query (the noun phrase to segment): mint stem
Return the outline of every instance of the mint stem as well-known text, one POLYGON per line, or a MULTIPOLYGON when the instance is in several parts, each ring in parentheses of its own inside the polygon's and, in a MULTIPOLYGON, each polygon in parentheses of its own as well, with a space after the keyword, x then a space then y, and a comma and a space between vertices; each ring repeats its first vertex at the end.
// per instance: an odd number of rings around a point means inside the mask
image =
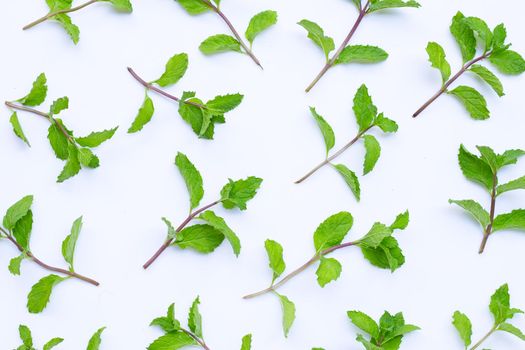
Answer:
POLYGON ((416 118, 420 114, 438 98, 444 93, 447 92, 448 87, 454 82, 473 65, 482 60, 490 56, 491 52, 487 52, 482 55, 468 62, 451 78, 444 84, 441 89, 426 102, 413 114, 413 118, 416 118))
POLYGON ((318 170, 324 166, 328 164, 343 153, 362 137, 362 136, 374 126, 376 126, 373 124, 362 131, 361 131, 349 142, 339 150, 331 156, 326 159, 315 167, 305 175, 301 178, 299 180, 295 181, 295 184, 299 184, 308 178, 312 175, 318 170))
POLYGON ((493 185, 491 193, 490 217, 490 221, 488 226, 486 227, 481 245, 479 250, 479 254, 483 253, 487 243, 489 237, 492 233, 492 230, 494 221, 495 211, 497 192, 497 181, 498 183, 497 175, 498 174, 494 173, 493 178, 493 185))
POLYGON ((263 295, 267 293, 276 291, 280 287, 293 278, 305 270, 313 264, 318 261, 323 257, 337 250, 356 245, 360 243, 360 241, 354 241, 334 246, 321 251, 315 255, 309 260, 304 264, 284 277, 278 282, 265 289, 261 290, 261 291, 244 296, 243 299, 251 299, 263 295))
POLYGON ((481 346, 481 344, 485 341, 497 330, 497 326, 495 325, 489 332, 474 345, 470 350, 474 350, 481 346))
POLYGON ((150 83, 147 82, 138 75, 132 68, 128 67, 127 69, 128 71, 138 82, 149 90, 152 90, 166 97, 179 103, 183 103, 197 107, 202 109, 206 109, 207 107, 205 105, 189 101, 183 101, 179 98, 164 91, 150 83))
POLYGON ((68 13, 77 11, 97 2, 102 1, 100 0, 91 0, 87 2, 78 6, 67 9, 60 10, 53 12, 51 12, 44 16, 39 19, 38 19, 23 27, 23 31, 31 28, 43 22, 44 22, 53 17, 60 14, 66 14, 68 13))
POLYGON ((192 332, 183 328, 181 328, 181 331, 185 333, 195 340, 202 348, 206 350, 210 350, 210 349, 204 341, 204 340, 200 338, 192 332))
MULTIPOLYGON (((189 214, 187 218, 179 225, 175 231, 178 232, 185 228, 186 225, 198 215, 202 212, 216 205, 222 201, 218 200, 207 205, 202 207, 194 212, 189 214)), ((171 238, 167 238, 165 241, 157 251, 143 266, 144 269, 147 269, 173 242, 175 239, 175 237, 171 238)))
POLYGON ((0 230, 10 242, 12 242, 21 253, 25 253, 25 255, 37 264, 43 268, 47 270, 55 272, 84 281, 95 286, 99 286, 99 282, 92 279, 79 274, 75 272, 64 269, 51 266, 45 263, 39 259, 31 252, 24 249, 13 237, 9 232, 0 227, 0 230))
POLYGON ((330 68, 332 68, 336 62, 342 52, 348 44, 353 36, 357 30, 363 19, 366 15, 370 4, 370 0, 368 0, 366 4, 360 9, 359 14, 353 26, 341 45, 333 56, 328 61, 320 72, 312 82, 305 90, 307 93, 311 90, 330 68))

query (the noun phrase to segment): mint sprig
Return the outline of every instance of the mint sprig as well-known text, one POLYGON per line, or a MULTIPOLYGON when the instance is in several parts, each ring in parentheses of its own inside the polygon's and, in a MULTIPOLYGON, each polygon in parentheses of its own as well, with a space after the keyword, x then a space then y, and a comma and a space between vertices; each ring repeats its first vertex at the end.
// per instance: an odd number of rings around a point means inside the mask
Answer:
POLYGON ((32 288, 28 296, 27 307, 30 313, 41 313, 47 305, 54 287, 69 278, 75 278, 96 286, 100 284, 96 281, 77 273, 74 268, 74 255, 77 241, 82 225, 82 216, 75 220, 72 226, 70 235, 66 237, 62 244, 62 254, 65 260, 68 265, 68 269, 58 268, 45 263, 34 255, 30 247, 30 241, 33 222, 33 215, 31 208, 33 201, 33 196, 29 195, 24 197, 11 206, 6 212, 3 219, 3 223, 0 227, 0 239, 6 239, 16 247, 21 254, 11 259, 8 268, 12 275, 20 275, 21 271, 21 264, 24 260, 28 260, 32 261, 46 270, 65 276, 63 277, 55 274, 51 274, 39 280, 32 288))
MULTIPOLYGON (((517 314, 524 314, 522 310, 510 307, 510 301, 509 288, 507 284, 505 284, 498 288, 491 297, 489 308, 494 320, 492 328, 476 343, 469 350, 474 350, 479 348, 495 333, 499 331, 509 333, 524 341, 525 341, 525 334, 517 327, 507 322, 517 314)), ((472 337, 473 333, 471 320, 463 313, 459 311, 454 311, 452 323, 458 332, 466 350, 472 345, 472 337)))
POLYGON ((200 44, 199 48, 202 53, 206 55, 210 55, 225 52, 236 52, 248 55, 258 66, 262 68, 260 61, 254 54, 252 48, 254 39, 261 33, 277 23, 277 12, 270 10, 263 11, 252 17, 245 32, 245 37, 249 44, 246 44, 244 40, 228 18, 220 8, 221 0, 176 0, 189 15, 197 15, 208 12, 212 12, 216 14, 223 20, 230 30, 233 35, 219 34, 211 36, 206 39, 200 44))
POLYGON ((328 70, 335 66, 340 64, 357 63, 376 63, 384 61, 388 58, 388 54, 382 49, 376 46, 362 45, 348 45, 360 25, 365 17, 370 14, 380 10, 392 8, 411 7, 417 8, 421 5, 413 0, 406 1, 400 0, 368 0, 363 4, 361 0, 353 0, 353 2, 359 12, 358 17, 344 40, 336 52, 330 58, 330 54, 335 48, 334 40, 330 37, 325 35, 324 31, 317 23, 304 19, 297 23, 304 28, 308 33, 308 37, 323 51, 326 62, 324 66, 320 72, 305 90, 307 93, 311 90, 325 74, 328 70))
POLYGON ((332 128, 324 118, 318 114, 315 108, 311 107, 310 110, 321 132, 325 142, 326 152, 325 160, 323 161, 301 178, 294 183, 298 184, 302 182, 326 165, 331 165, 342 177, 358 201, 360 198, 361 192, 360 183, 357 175, 344 164, 333 164, 334 159, 338 157, 359 140, 362 140, 366 151, 363 167, 363 175, 369 173, 375 166, 380 156, 381 151, 381 147, 376 138, 368 133, 372 128, 376 127, 385 133, 394 133, 398 131, 398 126, 396 122, 385 117, 383 113, 378 113, 378 109, 374 104, 366 86, 363 84, 357 91, 353 100, 353 109, 359 129, 357 135, 350 141, 340 149, 331 155, 329 153, 335 145, 335 135, 332 128))
POLYGON ((39 24, 49 20, 54 20, 61 25, 74 43, 77 44, 80 37, 80 29, 72 21, 68 14, 82 9, 90 5, 100 2, 109 2, 115 10, 125 13, 131 13, 133 10, 130 0, 90 0, 73 8, 73 0, 46 0, 49 10, 48 14, 38 19, 23 27, 23 31, 29 29, 39 24))
POLYGON ((446 57, 444 49, 437 42, 429 42, 426 49, 432 66, 440 71, 442 79, 442 87, 413 114, 414 118, 418 116, 436 100, 445 93, 456 97, 465 107, 473 119, 484 120, 490 118, 490 112, 487 107, 487 102, 481 93, 472 87, 461 85, 449 91, 450 86, 466 72, 472 72, 488 84, 496 93, 500 97, 504 95, 502 83, 497 76, 484 66, 477 64, 488 59, 501 73, 511 75, 519 75, 525 71, 525 61, 519 53, 509 49, 511 44, 505 43, 507 34, 504 24, 499 24, 492 31, 482 19, 475 17, 466 17, 460 11, 453 17, 450 30, 460 48, 463 59, 463 64, 459 71, 451 77, 451 69, 446 57), (480 54, 476 55, 479 46, 481 46, 480 54))
POLYGON ((57 118, 57 115, 69 107, 69 100, 67 96, 59 98, 52 103, 48 112, 44 112, 31 108, 40 105, 44 102, 47 95, 47 80, 45 74, 41 73, 33 83, 32 88, 27 95, 15 101, 9 101, 5 102, 6 106, 13 110, 10 120, 14 133, 18 137, 29 146, 29 142, 23 130, 17 114, 16 110, 28 112, 44 118, 50 123, 48 130, 48 139, 53 150, 57 158, 66 162, 65 166, 57 178, 57 182, 62 182, 78 174, 82 168, 97 168, 100 164, 99 158, 93 153, 92 148, 97 147, 106 141, 112 138, 119 127, 97 132, 93 132, 84 137, 78 137, 74 136, 73 131, 69 130, 61 119, 57 118))
MULTIPOLYGON (((199 347, 205 350, 210 350, 210 348, 206 343, 203 335, 202 316, 199 310, 200 300, 198 296, 193 302, 189 310, 187 323, 187 327, 183 327, 181 323, 175 316, 175 307, 172 303, 168 308, 166 316, 156 317, 150 324, 150 326, 159 326, 165 334, 154 341, 148 346, 147 350, 156 350, 179 349, 187 347, 199 347)), ((242 338, 241 350, 250 350, 252 336, 249 334, 242 338)))
POLYGON ((190 213, 176 229, 167 218, 161 218, 167 226, 167 238, 157 251, 142 267, 146 269, 170 246, 176 246, 182 249, 191 249, 204 254, 212 253, 226 238, 230 244, 236 257, 240 254, 241 244, 237 235, 227 224, 225 220, 210 209, 220 203, 224 208, 229 210, 237 208, 242 211, 247 209, 247 204, 256 194, 263 180, 253 176, 234 181, 230 179, 220 192, 220 198, 206 205, 196 209, 204 195, 203 181, 200 173, 187 156, 179 152, 176 157, 175 164, 184 180, 190 196, 190 213), (199 222, 191 226, 187 226, 195 221, 199 222))
POLYGON ((484 250, 489 238, 494 232, 504 230, 520 230, 525 231, 525 209, 517 209, 505 214, 495 215, 496 202, 498 197, 507 192, 521 189, 525 189, 525 175, 519 178, 503 184, 499 184, 498 172, 505 166, 516 164, 517 160, 522 156, 525 155, 525 151, 518 149, 508 150, 501 154, 496 154, 489 146, 477 146, 480 156, 471 153, 461 144, 458 155, 459 165, 463 173, 466 178, 483 186, 488 192, 490 196, 490 207, 489 211, 485 210, 482 205, 475 201, 470 199, 464 200, 454 200, 450 199, 449 202, 460 206, 475 218, 481 224, 483 231, 483 238, 479 251, 480 255, 484 250))
POLYGON ((153 91, 178 103, 179 107, 178 111, 183 120, 190 125, 195 134, 200 138, 207 139, 213 139, 216 125, 225 123, 225 114, 236 108, 242 101, 244 96, 238 93, 233 94, 219 95, 208 101, 204 102, 196 96, 195 92, 183 92, 181 97, 174 96, 158 87, 167 87, 176 83, 184 76, 188 66, 188 57, 186 53, 181 53, 173 56, 169 59, 166 65, 165 70, 161 77, 154 81, 148 82, 141 78, 133 69, 128 67, 128 71, 139 83, 145 87, 145 98, 139 111, 127 133, 134 133, 140 131, 145 125, 151 121, 154 113, 154 107, 153 102, 147 92, 153 91))
MULTIPOLYGON (((19 331, 20 339, 22 340, 22 344, 15 349, 17 350, 35 350, 34 343, 31 331, 28 327, 24 325, 19 325, 19 331)), ((98 330, 90 339, 86 350, 100 350, 102 332, 104 331, 105 327, 98 330)), ((64 339, 56 337, 46 342, 42 349, 43 350, 50 350, 64 341, 64 339)))
POLYGON ((318 264, 316 273, 318 284, 323 288, 329 283, 338 279, 342 271, 342 264, 334 258, 326 257, 336 251, 349 247, 359 247, 365 258, 374 266, 384 269, 388 269, 393 272, 404 264, 405 259, 397 241, 393 236, 394 230, 404 230, 409 224, 409 213, 407 211, 398 215, 391 225, 386 225, 379 222, 374 223, 368 233, 359 239, 343 243, 344 239, 353 225, 353 216, 348 212, 340 212, 329 217, 318 226, 313 236, 315 251, 314 256, 298 268, 281 278, 286 268, 283 256, 283 247, 274 240, 266 240, 265 245, 272 272, 272 280, 270 286, 258 292, 244 296, 244 299, 251 299, 269 293, 273 293, 279 298, 283 311, 283 330, 286 338, 295 319, 296 308, 293 302, 285 296, 277 293, 277 289, 313 265, 318 264))

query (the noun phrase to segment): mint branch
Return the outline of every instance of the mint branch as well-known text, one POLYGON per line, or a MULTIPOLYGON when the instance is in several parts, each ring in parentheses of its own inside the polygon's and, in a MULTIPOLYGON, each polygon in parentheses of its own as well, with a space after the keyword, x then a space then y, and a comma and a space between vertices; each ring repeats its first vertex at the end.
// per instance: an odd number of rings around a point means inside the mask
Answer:
POLYGON ((442 88, 438 90, 436 94, 434 95, 426 102, 413 114, 413 118, 417 117, 437 99, 443 94, 446 93, 451 84, 453 83, 467 71, 470 67, 479 62, 489 57, 492 52, 487 52, 482 55, 464 64, 462 68, 451 78, 443 84, 442 88))
POLYGON ((492 233, 493 224, 494 224, 495 211, 497 192, 497 188, 498 180, 497 175, 498 174, 494 173, 493 178, 493 184, 491 192, 491 199, 489 219, 490 219, 488 226, 486 228, 481 245, 480 244, 479 254, 483 253, 489 237, 492 233))
MULTIPOLYGON (((179 232, 186 227, 186 225, 192 221, 196 216, 210 208, 222 202, 218 200, 204 206, 189 214, 187 218, 176 228, 175 232, 179 232)), ((147 269, 176 239, 175 237, 171 238, 169 237, 157 251, 143 266, 144 269, 147 269)))
POLYGON ((38 258, 30 251, 25 250, 15 239, 11 234, 4 229, 5 228, 0 227, 0 231, 6 239, 13 243, 20 252, 24 254, 38 265, 47 270, 55 272, 74 278, 84 281, 95 286, 99 286, 100 283, 95 280, 79 274, 73 271, 68 270, 51 266, 45 263, 38 258))
POLYGON ((59 10, 50 12, 46 15, 38 19, 23 27, 23 31, 31 28, 50 19, 55 16, 62 14, 65 14, 77 11, 97 2, 101 1, 103 0, 90 0, 78 6, 59 10))

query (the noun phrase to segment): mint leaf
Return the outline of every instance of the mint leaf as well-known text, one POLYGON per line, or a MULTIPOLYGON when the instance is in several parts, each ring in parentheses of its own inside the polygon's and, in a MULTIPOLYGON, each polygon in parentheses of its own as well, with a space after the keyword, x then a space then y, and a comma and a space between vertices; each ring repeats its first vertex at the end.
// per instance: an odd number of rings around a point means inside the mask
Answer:
POLYGON ((367 12, 368 13, 370 13, 384 9, 392 8, 411 7, 418 8, 422 5, 413 0, 404 1, 402 0, 375 0, 377 1, 372 1, 372 2, 367 12))
POLYGON ((371 96, 369 95, 367 87, 363 83, 360 87, 356 93, 353 100, 353 110, 355 114, 360 133, 371 126, 377 114, 377 107, 373 104, 371 96))
POLYGON ((17 101, 26 106, 37 106, 43 103, 47 95, 47 79, 44 73, 41 73, 36 79, 33 83, 30 92, 24 97, 17 100, 17 101))
POLYGON ((79 137, 75 138, 76 141, 80 146, 93 148, 98 146, 104 142, 112 138, 116 131, 117 131, 118 127, 116 127, 111 129, 98 132, 93 132, 88 135, 84 137, 79 137))
POLYGON ((109 0, 109 1, 117 11, 119 11, 127 13, 131 13, 133 10, 132 4, 131 4, 130 0, 109 0))
POLYGON ((296 309, 294 303, 289 300, 286 296, 276 293, 280 300, 283 313, 283 320, 282 318, 283 329, 285 337, 287 337, 295 319, 296 309))
POLYGON ((384 117, 383 113, 379 113, 376 118, 375 123, 383 132, 388 133, 393 132, 397 132, 398 128, 398 126, 396 122, 392 120, 385 117, 384 117))
POLYGON ((177 157, 176 155, 175 163, 185 182, 188 191, 190 196, 190 209, 192 210, 198 206, 204 194, 203 181, 200 173, 199 172, 187 157, 187 156, 182 153, 178 152, 177 157))
POLYGON ((95 155, 93 153, 89 148, 81 148, 79 149, 78 150, 78 159, 81 165, 85 167, 93 168, 97 168, 100 164, 100 162, 99 158, 95 155))
POLYGON ((143 104, 139 110, 137 115, 134 120, 131 126, 128 130, 128 133, 134 133, 140 131, 144 126, 146 124, 150 121, 153 115, 154 111, 154 106, 152 101, 150 97, 146 94, 143 104))
POLYGON ((241 348, 240 350, 251 350, 252 339, 252 335, 250 334, 246 334, 242 339, 242 343, 241 348))
POLYGON ((405 260, 404 256, 399 246, 397 241, 394 237, 390 236, 390 237, 385 238, 377 248, 372 248, 361 244, 361 250, 365 258, 373 265, 377 267, 385 269, 389 269, 393 272, 404 264, 405 260))
POLYGON ((64 14, 59 14, 54 16, 53 15, 53 19, 60 23, 70 37, 74 44, 78 44, 80 32, 79 27, 72 23, 71 19, 68 15, 64 14))
POLYGON ((493 49, 497 51, 505 48, 505 41, 507 36, 507 32, 504 24, 502 23, 501 23, 494 28, 493 33, 493 49))
POLYGON ((470 180, 478 183, 484 186, 487 190, 491 190, 493 186, 493 176, 491 168, 482 160, 478 157, 471 153, 462 145, 461 145, 459 150, 458 157, 460 167, 465 177, 470 180))
POLYGON ((21 262, 27 257, 23 254, 20 255, 11 259, 9 263, 8 268, 9 272, 14 275, 20 275, 21 262))
POLYGON ((69 155, 69 143, 68 139, 62 132, 59 127, 57 123, 52 123, 48 129, 48 139, 53 150, 57 158, 63 160, 67 160, 69 155))
POLYGON ((404 212, 397 215, 396 219, 394 221, 389 227, 392 231, 397 229, 399 230, 403 230, 408 226, 409 222, 409 212, 408 210, 404 212))
POLYGON ((388 58, 388 53, 379 47, 366 45, 350 45, 345 47, 341 53, 336 60, 334 64, 361 63, 376 63, 384 61, 388 58))
POLYGON ((453 316, 453 322, 452 322, 454 326, 457 330, 466 348, 471 344, 472 330, 472 325, 470 319, 464 314, 458 311, 456 311, 453 316))
POLYGON ((231 51, 238 52, 242 52, 241 45, 239 41, 233 37, 229 35, 223 34, 218 34, 209 37, 202 42, 199 47, 200 51, 205 55, 209 55, 231 51))
POLYGON ((213 99, 205 103, 206 108, 214 114, 223 114, 228 112, 234 109, 239 106, 242 101, 244 96, 240 94, 226 94, 228 95, 217 96, 213 99))
POLYGON ((229 228, 224 219, 218 216, 211 210, 207 210, 199 216, 199 220, 200 219, 205 221, 216 230, 226 237, 232 247, 235 255, 238 256, 240 253, 241 248, 241 244, 239 239, 235 233, 229 228))
POLYGON ((297 23, 308 31, 308 38, 312 40, 316 45, 322 49, 325 55, 326 60, 328 60, 329 53, 335 49, 335 45, 333 40, 331 37, 325 36, 324 31, 319 25, 309 20, 304 19, 297 23))
POLYGON ((523 73, 525 70, 525 61, 521 55, 514 51, 506 49, 508 50, 497 51, 493 53, 489 56, 489 61, 497 67, 499 71, 505 74, 516 75, 523 73))
POLYGON ((18 137, 23 141, 30 147, 31 146, 28 140, 25 135, 18 118, 17 112, 13 112, 9 120, 12 126, 13 130, 13 131, 17 137, 18 137))
POLYGON ((366 150, 364 163, 363 174, 364 175, 368 174, 374 167, 378 160, 380 156, 381 150, 380 144, 374 136, 370 135, 365 135, 363 136, 365 148, 366 150))
POLYGON ((62 254, 65 260, 69 265, 72 271, 73 269, 74 255, 77 241, 82 227, 82 217, 79 217, 74 221, 72 226, 70 235, 65 238, 62 244, 62 254))
POLYGON ((505 214, 498 215, 494 220, 493 227, 492 225, 493 232, 501 230, 513 229, 518 230, 525 230, 525 209, 516 209, 509 213, 505 214))
POLYGON ((496 154, 490 147, 486 146, 476 146, 481 155, 481 159, 490 167, 493 173, 496 173, 498 169, 498 158, 496 154))
POLYGON ((475 17, 468 17, 463 20, 478 36, 485 48, 485 52, 489 51, 492 46, 492 32, 486 23, 482 19, 475 17))
POLYGON ((466 86, 459 86, 454 89, 448 92, 448 93, 453 95, 457 97, 463 104, 466 108, 472 118, 478 120, 484 120, 490 118, 490 113, 487 108, 487 104, 485 99, 478 91, 473 88, 466 86))
POLYGON ((314 245, 317 252, 321 252, 323 250, 340 244, 353 225, 353 216, 348 212, 340 212, 329 217, 319 225, 314 233, 314 245))
POLYGON ((23 217, 18 220, 12 230, 13 236, 18 244, 25 250, 29 250, 30 235, 32 230, 33 218, 32 212, 30 209, 23 217))
POLYGON ((247 178, 235 181, 229 179, 229 182, 222 188, 221 193, 221 201, 224 208, 228 209, 232 209, 236 207, 243 211, 247 209, 246 203, 253 198, 256 194, 263 180, 257 177, 251 176, 247 178))
POLYGON ((252 44, 256 36, 273 25, 277 24, 277 12, 271 10, 267 10, 259 13, 252 17, 246 30, 245 35, 248 41, 252 44))
POLYGON ((20 325, 19 328, 19 334, 22 341, 24 345, 31 348, 33 346, 33 342, 32 335, 30 330, 27 326, 23 325, 20 325))
POLYGON ((346 183, 354 195, 357 201, 361 200, 360 199, 360 186, 359 181, 355 173, 349 169, 349 168, 342 164, 336 164, 338 165, 334 165, 334 167, 343 178, 346 183))
POLYGON ((87 350, 99 350, 101 342, 102 342, 101 337, 102 333, 105 329, 105 327, 98 329, 97 331, 90 339, 87 348, 87 350))
POLYGON ((43 350, 49 350, 62 343, 63 341, 63 339, 61 338, 53 338, 44 345, 43 350))
POLYGON ((52 12, 69 9, 71 8, 73 0, 46 0, 46 2, 51 12, 52 12))
POLYGON ((53 287, 62 282, 65 278, 52 274, 39 280, 32 288, 28 296, 27 304, 27 308, 30 313, 38 313, 42 312, 47 305, 49 301, 52 291, 53 287))
POLYGON ((174 305, 173 303, 169 306, 168 310, 167 315, 166 317, 159 317, 154 319, 150 324, 150 326, 158 326, 162 328, 166 333, 168 333, 180 330, 180 322, 175 318, 175 314, 174 305))
POLYGON ((62 171, 57 178, 57 182, 61 183, 62 182, 78 174, 81 168, 81 165, 78 158, 78 151, 75 146, 70 144, 68 148, 69 155, 65 165, 62 171))
POLYGON ((168 333, 158 338, 152 343, 148 346, 147 350, 176 350, 186 346, 198 345, 195 340, 185 333, 178 332, 176 333, 168 333))
POLYGON ((490 221, 489 214, 480 204, 473 200, 449 200, 449 202, 457 205, 461 207, 471 214, 481 225, 484 230, 487 227, 490 221))
POLYGON ((316 121, 319 128, 323 136, 326 148, 326 155, 328 155, 328 152, 334 147, 335 143, 335 135, 332 128, 331 127, 322 116, 317 113, 314 107, 310 107, 310 109, 311 113, 316 121))
POLYGON ((499 195, 506 192, 521 189, 525 189, 525 176, 519 178, 498 186, 497 189, 497 195, 499 195))
POLYGON ((168 238, 172 239, 176 237, 177 233, 173 225, 167 218, 163 217, 161 219, 166 225, 168 229, 168 238))
POLYGON ((508 150, 506 151, 502 154, 497 156, 498 164, 498 168, 501 168, 507 165, 511 165, 516 163, 519 158, 524 155, 525 155, 525 151, 518 149, 514 149, 516 150, 508 150))
POLYGON ((208 11, 212 9, 200 0, 177 0, 177 1, 189 14, 193 15, 197 15, 208 11))
POLYGON ((327 284, 338 279, 340 275, 342 270, 342 266, 337 260, 333 258, 329 258, 321 257, 319 266, 316 272, 318 284, 323 287, 327 284))
POLYGON ((174 244, 178 245, 180 248, 185 249, 190 248, 202 253, 211 253, 223 242, 224 238, 223 234, 212 226, 203 224, 196 224, 198 225, 189 226, 178 232, 177 238, 174 244))
POLYGON ((379 327, 375 321, 371 317, 364 313, 359 311, 348 311, 347 314, 352 323, 357 327, 368 334, 373 338, 379 338, 379 327))
POLYGON ((18 221, 28 214, 32 205, 33 201, 33 195, 27 195, 15 203, 10 207, 9 207, 4 216, 3 220, 3 224, 4 228, 8 230, 12 230, 15 226, 18 221))
POLYGON ((376 222, 365 236, 360 239, 360 244, 370 248, 376 248, 380 246, 384 239, 391 236, 393 232, 391 228, 381 223, 376 222))
POLYGON ((272 283, 280 276, 281 276, 285 269, 286 269, 286 265, 283 258, 283 248, 278 242, 268 239, 265 242, 265 248, 268 256, 269 262, 269 266, 273 272, 272 283))
POLYGON ((489 308, 491 312, 494 317, 495 324, 499 324, 505 321, 509 318, 510 306, 510 298, 508 285, 505 284, 498 288, 495 292, 491 297, 489 308))
POLYGON ((503 324, 499 325, 498 330, 506 332, 514 335, 524 341, 525 341, 525 334, 519 329, 511 324, 507 323, 501 323, 503 324))
POLYGON ((474 72, 476 74, 488 84, 492 87, 499 97, 501 97, 505 95, 501 81, 489 70, 485 67, 480 65, 475 65, 471 66, 470 71, 474 72))
POLYGON ((202 319, 198 306, 200 303, 199 297, 197 297, 193 302, 191 307, 189 311, 188 320, 188 326, 193 334, 194 334, 198 337, 201 338, 203 337, 202 328, 202 319))
POLYGON ((188 57, 186 53, 182 53, 172 56, 167 62, 165 67, 165 71, 159 79, 155 80, 155 83, 163 87, 175 84, 183 77, 187 69, 188 65, 188 57))
POLYGON ((441 72, 442 79, 443 85, 447 82, 450 77, 451 73, 451 69, 450 65, 446 59, 446 55, 444 49, 438 43, 434 42, 429 42, 426 49, 432 66, 437 69, 441 72))
POLYGON ((476 51, 476 39, 472 30, 464 21, 465 17, 461 12, 458 12, 453 18, 450 28, 452 34, 460 47, 464 63, 468 62, 474 58, 476 51))

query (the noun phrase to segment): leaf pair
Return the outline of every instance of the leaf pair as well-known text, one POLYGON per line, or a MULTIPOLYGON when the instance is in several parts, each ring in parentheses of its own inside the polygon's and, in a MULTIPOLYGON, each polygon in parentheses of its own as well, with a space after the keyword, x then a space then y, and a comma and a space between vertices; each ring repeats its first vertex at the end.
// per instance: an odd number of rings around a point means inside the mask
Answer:
MULTIPOLYGON (((19 325, 19 334, 23 344, 16 348, 16 350, 35 350, 33 342, 32 334, 29 328, 24 325, 19 325)), ((99 350, 101 342, 101 335, 105 328, 100 328, 90 339, 86 350, 99 350)), ((49 350, 53 348, 62 343, 64 339, 56 337, 47 342, 41 350, 49 350)))
MULTIPOLYGON (((75 137, 72 131, 65 126, 62 120, 56 117, 59 113, 68 108, 69 104, 69 97, 62 97, 54 101, 51 106, 48 113, 41 112, 28 107, 40 106, 44 101, 47 95, 47 80, 45 74, 41 73, 33 83, 32 88, 27 95, 15 101, 23 106, 10 102, 6 103, 8 107, 29 112, 46 118, 50 123, 48 130, 48 139, 53 150, 57 158, 66 162, 65 166, 57 178, 57 182, 62 182, 78 174, 81 168, 97 168, 100 164, 99 158, 93 153, 92 149, 113 137, 118 127, 98 132, 93 132, 86 136, 82 137, 75 137)), ((17 112, 13 111, 10 120, 14 133, 29 146, 29 142, 23 130, 19 120, 17 112)))
POLYGON ((470 199, 466 200, 449 200, 449 202, 460 206, 473 216, 482 226, 484 233, 484 239, 480 249, 480 253, 484 251, 484 246, 489 235, 497 231, 506 230, 521 230, 525 231, 525 209, 516 209, 509 213, 501 214, 495 217, 488 212, 494 213, 497 198, 503 193, 515 190, 525 189, 525 176, 516 179, 503 184, 498 184, 498 171, 504 167, 510 165, 515 164, 520 157, 525 155, 525 151, 517 149, 512 150, 508 150, 501 154, 496 154, 489 146, 477 146, 480 156, 471 153, 461 144, 459 151, 458 158, 460 167, 465 177, 470 180, 476 182, 484 187, 489 193, 491 197, 491 207, 489 211, 485 210, 482 205, 475 201, 470 199))
MULTIPOLYGON (((499 97, 504 95, 503 85, 497 76, 487 68, 477 63, 487 59, 503 74, 517 75, 525 72, 525 60, 516 52, 508 48, 512 45, 505 43, 507 34, 504 24, 499 24, 492 31, 482 19, 475 17, 466 17, 459 11, 453 18, 450 30, 459 45, 463 59, 463 65, 460 71, 451 78, 451 68, 443 48, 437 42, 429 42, 426 49, 432 66, 440 71, 443 84, 439 94, 445 92, 457 98, 465 107, 473 119, 480 120, 488 119, 490 115, 485 98, 480 92, 469 86, 458 86, 452 90, 448 90, 450 85, 465 72, 472 72, 491 87, 499 97), (481 46, 482 55, 475 57, 479 46, 481 46)), ((422 111, 418 111, 415 116, 422 111)))
MULTIPOLYGON (((333 129, 323 117, 316 112, 315 108, 311 107, 310 110, 321 132, 324 139, 326 150, 326 156, 325 160, 316 170, 326 164, 331 164, 334 168, 342 177, 358 201, 360 198, 361 192, 359 180, 356 174, 346 166, 342 164, 332 164, 333 160, 360 139, 362 139, 366 150, 363 168, 363 175, 368 174, 375 166, 380 156, 381 151, 381 147, 377 139, 372 135, 366 133, 376 126, 386 133, 394 133, 398 130, 398 126, 396 122, 385 117, 383 113, 379 113, 371 98, 365 85, 361 85, 356 94, 353 100, 353 108, 359 129, 359 131, 355 138, 353 139, 340 150, 336 152, 332 156, 328 155, 335 145, 335 135, 333 129)), ((302 181, 313 173, 309 173, 307 176, 302 178, 298 182, 302 181)))
MULTIPOLYGON (((489 333, 478 342, 476 346, 479 346, 497 331, 501 331, 509 333, 524 341, 525 341, 525 334, 517 327, 507 322, 517 314, 523 314, 522 310, 510 307, 510 298, 508 285, 504 284, 492 295, 489 306, 489 310, 493 316, 494 322, 493 326, 489 333)), ((459 311, 454 311, 452 323, 458 332, 466 350, 472 343, 472 334, 473 334, 471 321, 466 315, 459 311)))
POLYGON ((213 139, 216 124, 221 124, 225 123, 225 119, 224 115, 228 112, 236 108, 243 100, 243 95, 238 93, 234 94, 220 95, 205 103, 196 96, 195 92, 184 92, 181 98, 176 97, 165 92, 154 86, 155 84, 161 87, 166 87, 177 83, 184 75, 188 66, 188 57, 186 53, 183 53, 175 55, 169 59, 165 67, 165 70, 161 77, 151 83, 147 83, 140 78, 129 68, 128 69, 133 76, 146 87, 146 93, 144 101, 127 133, 134 133, 140 131, 152 119, 154 112, 154 107, 153 102, 149 96, 147 91, 152 90, 179 103, 179 107, 178 111, 183 120, 190 125, 195 134, 204 139, 213 139))
MULTIPOLYGON (((208 349, 203 337, 202 318, 199 309, 200 300, 198 296, 191 305, 188 315, 187 329, 182 326, 180 321, 176 319, 174 304, 169 306, 166 316, 155 318, 150 324, 150 326, 158 326, 166 333, 154 341, 148 346, 147 350, 174 350, 187 347, 197 346, 204 349, 208 349)), ((242 338, 241 350, 250 350, 252 335, 248 334, 242 338)))
POLYGON ((325 257, 330 253, 343 248, 353 246, 359 246, 365 258, 374 266, 385 269, 389 269, 393 272, 404 264, 405 259, 396 239, 392 236, 395 230, 404 230, 409 224, 409 215, 408 211, 397 216, 394 222, 388 226, 378 222, 374 223, 369 232, 360 239, 352 242, 342 243, 353 224, 353 216, 348 212, 342 212, 332 215, 320 224, 314 233, 313 239, 316 252, 313 258, 300 268, 290 274, 279 282, 275 283, 285 270, 286 266, 283 256, 283 247, 274 240, 266 240, 265 246, 269 261, 269 266, 273 273, 271 286, 266 290, 274 292, 279 297, 283 311, 283 329, 286 337, 295 319, 295 305, 285 296, 278 294, 275 290, 296 274, 301 272, 304 268, 319 262, 316 272, 318 284, 323 287, 329 283, 338 279, 342 271, 342 265, 337 259, 325 257))

